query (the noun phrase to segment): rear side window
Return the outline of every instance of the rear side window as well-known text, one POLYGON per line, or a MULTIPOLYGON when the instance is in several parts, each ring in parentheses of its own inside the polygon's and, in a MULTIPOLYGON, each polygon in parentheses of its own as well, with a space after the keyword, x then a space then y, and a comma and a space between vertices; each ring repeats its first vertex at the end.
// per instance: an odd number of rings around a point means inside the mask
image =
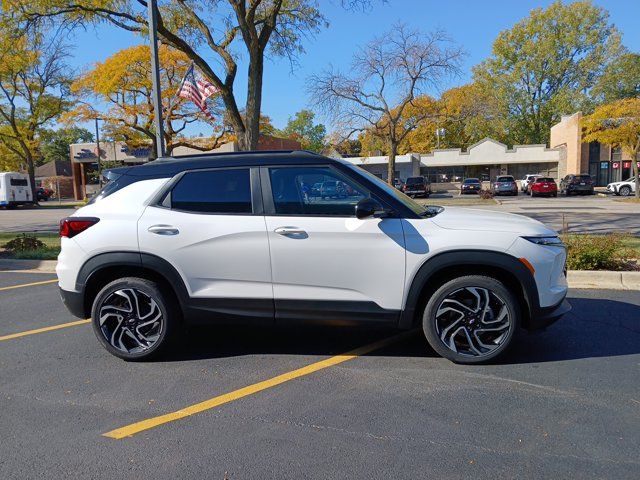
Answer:
POLYGON ((190 212, 232 214, 248 214, 252 212, 250 181, 250 173, 248 168, 241 169, 226 169, 191 172, 185 174, 174 187, 171 192, 171 208, 190 212))
POLYGON ((425 181, 423 177, 411 177, 407 179, 406 183, 407 185, 418 184, 423 184, 425 181))
POLYGON ((10 181, 10 185, 13 186, 28 186, 28 182, 26 179, 16 178, 11 178, 10 181))

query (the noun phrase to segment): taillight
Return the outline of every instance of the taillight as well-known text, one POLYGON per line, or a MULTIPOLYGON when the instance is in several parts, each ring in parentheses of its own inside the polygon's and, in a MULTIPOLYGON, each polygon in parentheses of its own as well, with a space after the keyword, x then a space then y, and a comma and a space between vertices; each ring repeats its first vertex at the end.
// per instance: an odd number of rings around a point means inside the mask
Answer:
POLYGON ((64 237, 71 238, 99 222, 99 218, 93 217, 66 217, 60 221, 59 230, 60 237, 64 237))

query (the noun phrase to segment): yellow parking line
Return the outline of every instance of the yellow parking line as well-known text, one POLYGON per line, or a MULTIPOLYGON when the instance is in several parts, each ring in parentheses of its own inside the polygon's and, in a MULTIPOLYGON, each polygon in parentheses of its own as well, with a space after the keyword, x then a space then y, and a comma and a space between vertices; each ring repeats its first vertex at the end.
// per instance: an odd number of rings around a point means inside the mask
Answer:
POLYGON ((4 291, 9 290, 26 287, 33 286, 48 284, 53 283, 59 281, 56 279, 51 279, 53 280, 49 280, 24 284, 15 285, 3 287, 0 287, 0 291, 4 291))
POLYGON ((35 329, 25 331, 2 336, 0 336, 0 341, 4 341, 22 337, 37 334, 66 328, 74 326, 86 324, 92 321, 89 319, 83 319, 85 320, 80 320, 46 327, 35 329))
POLYGON ((115 439, 120 439, 132 436, 143 431, 205 411, 276 386, 295 379, 345 362, 379 349, 406 338, 414 332, 405 332, 355 349, 280 375, 233 391, 181 409, 177 411, 150 418, 104 433, 103 436, 115 439))

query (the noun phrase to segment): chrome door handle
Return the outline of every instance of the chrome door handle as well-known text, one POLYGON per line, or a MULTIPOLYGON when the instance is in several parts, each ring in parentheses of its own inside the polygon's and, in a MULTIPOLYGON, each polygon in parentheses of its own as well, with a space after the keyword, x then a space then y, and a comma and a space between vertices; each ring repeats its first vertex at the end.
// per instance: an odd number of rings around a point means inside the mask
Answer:
POLYGON ((171 236, 179 234, 179 230, 173 226, 167 225, 153 225, 148 228, 148 231, 158 235, 171 236))
POLYGON ((301 235, 306 234, 306 231, 298 228, 296 227, 279 227, 274 230, 275 233, 282 235, 301 235))

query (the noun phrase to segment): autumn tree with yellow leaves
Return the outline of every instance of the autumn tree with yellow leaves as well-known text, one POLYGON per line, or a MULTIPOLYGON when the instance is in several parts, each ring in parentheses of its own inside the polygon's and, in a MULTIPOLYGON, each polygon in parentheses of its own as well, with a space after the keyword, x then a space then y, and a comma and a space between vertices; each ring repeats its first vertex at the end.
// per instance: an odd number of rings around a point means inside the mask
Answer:
POLYGON ((631 157, 635 179, 635 197, 640 199, 640 182, 638 165, 640 149, 640 98, 635 97, 620 100, 600 106, 590 115, 582 119, 583 139, 586 142, 596 141, 602 143, 621 147, 631 157))
POLYGON ((26 34, 10 17, 4 16, 0 22, 0 152, 3 168, 12 169, 26 168, 29 175, 32 189, 32 198, 35 198, 35 168, 38 162, 42 158, 40 134, 44 128, 54 123, 68 106, 68 88, 70 81, 67 74, 68 70, 65 61, 67 50, 59 38, 47 36, 44 32, 32 31, 26 34))
MULTIPOLYGON (((98 117, 105 122, 105 130, 111 138, 124 141, 131 149, 151 145, 151 153, 156 151, 156 141, 150 69, 150 55, 149 46, 139 45, 119 51, 78 78, 72 85, 71 91, 83 101, 65 117, 69 121, 88 121, 98 117), (95 101, 101 102, 109 106, 105 112, 98 112, 90 105, 95 101)), ((214 149, 229 138, 229 133, 222 120, 222 112, 214 116, 215 120, 207 117, 191 102, 177 96, 176 93, 183 78, 190 65, 190 59, 183 53, 163 45, 159 50, 165 142, 169 156, 177 146, 185 146, 203 151, 214 149), (214 134, 206 138, 187 139, 183 134, 188 125, 198 121, 210 123, 214 134)))

